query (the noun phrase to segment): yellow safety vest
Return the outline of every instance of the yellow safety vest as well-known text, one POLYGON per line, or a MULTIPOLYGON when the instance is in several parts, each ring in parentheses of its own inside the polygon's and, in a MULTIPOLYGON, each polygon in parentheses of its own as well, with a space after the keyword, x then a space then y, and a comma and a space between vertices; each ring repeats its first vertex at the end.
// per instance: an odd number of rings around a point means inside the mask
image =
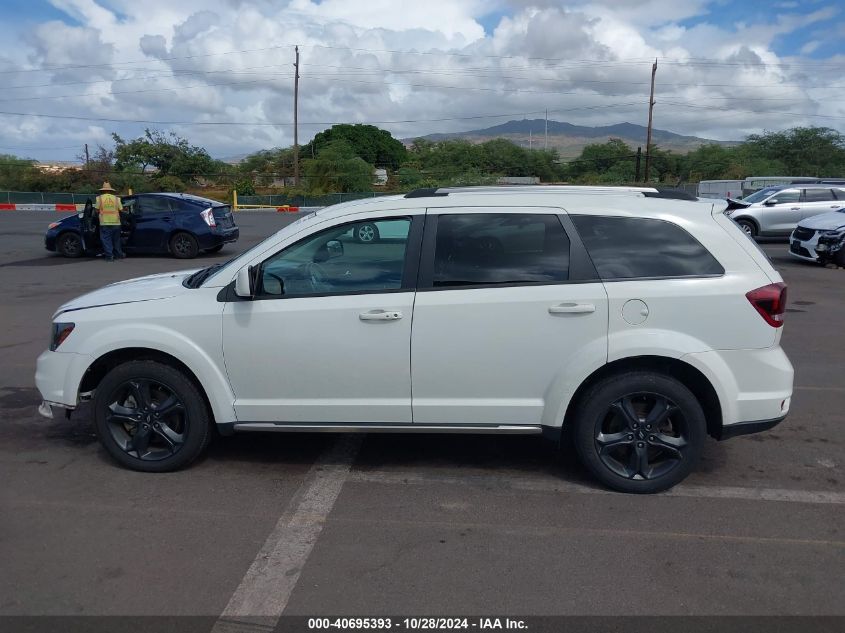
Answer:
POLYGON ((117 196, 110 194, 102 194, 96 198, 95 207, 99 213, 100 225, 120 225, 120 219, 119 212, 122 208, 122 204, 117 196))

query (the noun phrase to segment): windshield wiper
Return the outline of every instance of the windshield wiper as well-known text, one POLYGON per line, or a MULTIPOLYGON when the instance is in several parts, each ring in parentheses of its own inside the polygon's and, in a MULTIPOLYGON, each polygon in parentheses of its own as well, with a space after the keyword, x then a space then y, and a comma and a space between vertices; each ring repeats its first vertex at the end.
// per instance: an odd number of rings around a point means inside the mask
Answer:
POLYGON ((204 281, 221 267, 229 262, 220 262, 202 269, 189 276, 183 281, 183 285, 188 288, 194 289, 200 287, 204 281))

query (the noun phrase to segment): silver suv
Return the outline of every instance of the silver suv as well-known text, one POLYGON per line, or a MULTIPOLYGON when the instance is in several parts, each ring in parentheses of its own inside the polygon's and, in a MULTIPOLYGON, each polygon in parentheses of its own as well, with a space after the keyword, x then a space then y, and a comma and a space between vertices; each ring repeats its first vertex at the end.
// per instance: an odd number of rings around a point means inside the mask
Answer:
POLYGON ((788 236, 796 227, 800 221, 809 217, 839 209, 845 205, 845 186, 817 184, 795 184, 769 187, 760 190, 741 200, 730 200, 726 212, 749 236, 788 236))

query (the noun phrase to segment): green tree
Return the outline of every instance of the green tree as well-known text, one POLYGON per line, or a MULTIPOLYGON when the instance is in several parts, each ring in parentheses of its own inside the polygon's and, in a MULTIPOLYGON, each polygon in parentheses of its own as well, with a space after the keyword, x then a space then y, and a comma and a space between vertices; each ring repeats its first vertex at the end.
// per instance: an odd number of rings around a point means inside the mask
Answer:
POLYGON ((339 140, 324 145, 315 158, 302 161, 309 188, 312 193, 349 192, 365 191, 370 189, 372 185, 374 168, 358 156, 351 144, 343 140, 339 140))
MULTIPOLYGON (((779 162, 784 168, 787 175, 824 177, 839 176, 845 171, 845 137, 840 133, 832 129, 823 127, 796 127, 780 132, 767 132, 763 134, 748 136, 740 152, 752 159, 767 161, 776 166, 779 162)), ((752 175, 771 175, 756 172, 752 175)))
POLYGON ((116 133, 112 134, 115 144, 115 168, 119 171, 140 171, 144 174, 148 167, 154 167, 159 177, 172 176, 185 182, 198 182, 204 174, 215 173, 214 168, 219 168, 218 161, 213 161, 204 148, 191 145, 188 140, 181 137, 172 132, 168 134, 155 130, 146 129, 144 136, 126 142, 116 133))
POLYGON ((566 174, 569 179, 577 181, 590 183, 631 182, 635 179, 635 154, 630 147, 621 140, 613 138, 604 143, 598 144, 590 144, 584 147, 579 157, 566 164, 566 174))
POLYGON ((13 155, 5 154, 0 154, 0 188, 5 189, 19 189, 22 183, 37 175, 38 171, 33 160, 19 158, 13 155))
POLYGON ((348 143, 355 155, 371 165, 392 170, 396 169, 407 159, 407 151, 404 145, 393 137, 389 132, 372 125, 356 124, 338 124, 317 134, 312 141, 302 147, 300 153, 300 157, 306 159, 316 157, 327 145, 336 141, 344 141, 348 143))

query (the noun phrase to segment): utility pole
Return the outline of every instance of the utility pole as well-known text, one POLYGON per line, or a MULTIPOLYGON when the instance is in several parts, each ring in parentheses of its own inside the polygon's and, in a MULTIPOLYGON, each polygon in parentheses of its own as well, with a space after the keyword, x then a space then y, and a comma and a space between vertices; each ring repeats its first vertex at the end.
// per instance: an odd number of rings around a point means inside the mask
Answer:
POLYGON ((651 85, 649 101, 647 136, 645 166, 644 182, 648 183, 650 176, 650 154, 652 134, 652 118, 654 102, 654 92, 655 78, 657 67, 657 59, 656 58, 652 66, 651 81, 651 85))
POLYGON ((642 148, 638 146, 636 156, 635 178, 635 182, 640 182, 641 164, 642 148))
POLYGON ((295 46, 295 61, 294 65, 295 69, 294 96, 294 177, 294 182, 295 186, 299 187, 299 156, 298 133, 298 95, 299 67, 299 53, 298 46, 295 46))
POLYGON ((529 130, 529 150, 533 149, 533 141, 532 130, 529 130))
POLYGON ((545 113, 544 134, 544 150, 548 150, 548 109, 545 109, 545 113))
POLYGON ((87 142, 84 146, 85 158, 85 164, 86 170, 89 169, 90 163, 89 151, 87 142))

